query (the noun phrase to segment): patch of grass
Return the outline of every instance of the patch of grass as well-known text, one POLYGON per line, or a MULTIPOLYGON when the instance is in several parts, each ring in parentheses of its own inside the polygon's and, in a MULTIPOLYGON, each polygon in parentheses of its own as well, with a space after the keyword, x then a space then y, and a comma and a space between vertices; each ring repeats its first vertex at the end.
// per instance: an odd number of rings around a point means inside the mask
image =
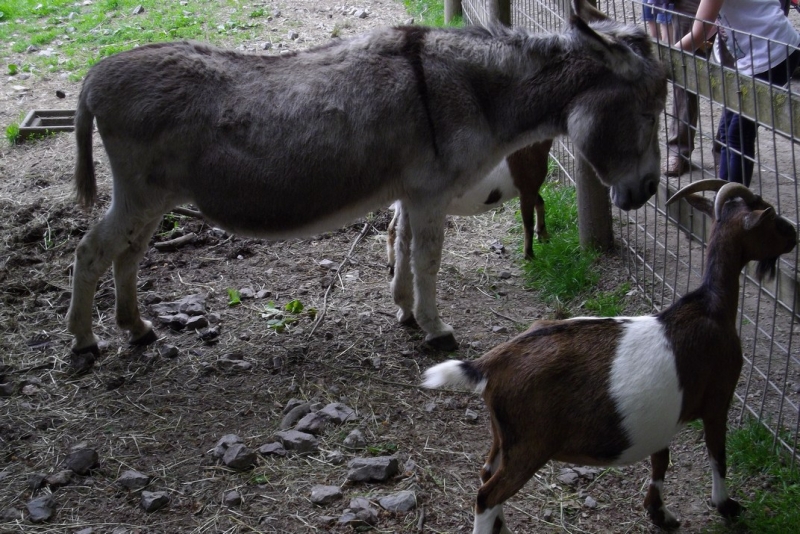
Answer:
POLYGON ((90 66, 103 57, 147 43, 186 39, 195 39, 228 46, 255 39, 264 32, 265 16, 269 12, 264 9, 252 9, 235 0, 219 0, 215 2, 191 2, 184 6, 177 2, 163 2, 159 0, 100 0, 88 5, 69 0, 16 0, 0 2, 0 41, 7 44, 0 52, 0 57, 10 51, 19 54, 32 50, 27 56, 33 73, 67 72, 72 80, 82 78, 90 66), (38 55, 33 50, 53 48, 51 55, 38 55), (227 15, 222 21, 219 17, 221 3, 227 15), (134 8, 140 5, 145 9, 141 14, 133 14, 134 8))
POLYGON ((547 207, 547 225, 551 238, 549 242, 542 244, 534 241, 534 259, 523 264, 525 286, 538 292, 545 301, 555 301, 568 302, 593 288, 599 278, 599 274, 593 267, 600 255, 598 251, 581 248, 580 244, 577 223, 576 188, 547 183, 540 190, 547 207))
MULTIPOLYGON (((800 468, 790 469, 788 462, 780 449, 777 453, 772 450, 773 434, 754 419, 749 419, 741 429, 735 429, 729 432, 727 442, 727 457, 731 484, 734 498, 738 498, 747 509, 735 524, 736 531, 783 534, 796 533, 800 523, 800 468), (739 494, 734 490, 748 479, 753 477, 766 480, 752 485, 756 487, 753 499, 746 499, 744 495, 739 494)), ((710 532, 730 532, 730 529, 721 525, 710 532)))
POLYGON ((18 123, 14 123, 6 127, 5 134, 7 140, 11 145, 18 143, 20 139, 20 127, 18 123))
POLYGON ((462 16, 454 17, 449 24, 445 24, 444 19, 444 3, 440 0, 402 0, 407 11, 414 17, 416 23, 422 25, 444 27, 444 26, 457 27, 463 26, 462 16))
POLYGON ((584 307, 598 317, 611 317, 621 315, 624 309, 625 305, 624 299, 630 290, 630 284, 626 282, 622 284, 613 291, 606 292, 602 292, 587 299, 584 303, 584 307))

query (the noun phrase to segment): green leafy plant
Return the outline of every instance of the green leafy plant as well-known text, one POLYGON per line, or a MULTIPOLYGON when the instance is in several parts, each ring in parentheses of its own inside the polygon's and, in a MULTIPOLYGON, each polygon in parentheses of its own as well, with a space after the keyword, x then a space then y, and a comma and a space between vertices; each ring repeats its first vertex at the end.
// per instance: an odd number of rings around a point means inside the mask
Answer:
POLYGON ((11 63, 7 65, 8 74, 9 76, 13 76, 17 74, 19 70, 18 65, 14 64, 15 63, 11 63))
POLYGON ((392 442, 387 442, 374 445, 367 446, 366 448, 367 452, 373 455, 377 456, 394 454, 398 449, 398 445, 392 442))
MULTIPOLYGON (((304 311, 304 306, 299 300, 295 299, 286 304, 281 308, 277 308, 273 302, 269 301, 261 313, 261 317, 267 319, 267 326, 279 333, 283 332, 290 325, 299 321, 299 315, 304 311)), ((312 319, 316 314, 316 309, 310 308, 306 312, 312 319)))
POLYGON ((11 145, 18 143, 20 140, 20 127, 18 123, 13 123, 6 127, 5 134, 7 140, 11 145))
POLYGON ((239 291, 235 289, 229 288, 228 287, 227 291, 229 299, 228 305, 232 307, 240 304, 241 302, 241 297, 239 291))

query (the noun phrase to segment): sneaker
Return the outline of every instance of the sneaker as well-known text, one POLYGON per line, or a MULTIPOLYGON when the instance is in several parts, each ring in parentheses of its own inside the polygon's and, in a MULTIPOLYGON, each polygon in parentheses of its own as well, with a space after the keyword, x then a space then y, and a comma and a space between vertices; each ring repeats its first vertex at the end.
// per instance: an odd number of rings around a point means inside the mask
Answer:
POLYGON ((663 171, 666 176, 679 176, 689 171, 689 164, 688 160, 681 156, 677 155, 669 155, 667 158, 663 167, 663 171))

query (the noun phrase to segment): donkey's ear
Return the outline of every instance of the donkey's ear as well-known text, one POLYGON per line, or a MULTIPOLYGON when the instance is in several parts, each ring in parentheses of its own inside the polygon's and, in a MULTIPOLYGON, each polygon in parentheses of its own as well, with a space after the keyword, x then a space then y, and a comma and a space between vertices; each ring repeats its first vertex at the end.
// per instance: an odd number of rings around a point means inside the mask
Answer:
POLYGON ((572 10, 575 15, 585 21, 593 22, 594 21, 607 20, 608 18, 606 14, 600 11, 590 4, 585 0, 572 0, 572 10))
POLYGON ((572 36, 579 41, 579 45, 586 46, 596 53, 610 70, 625 80, 632 81, 640 77, 643 71, 643 62, 640 56, 624 42, 604 33, 595 31, 581 18, 574 15, 571 19, 572 36))

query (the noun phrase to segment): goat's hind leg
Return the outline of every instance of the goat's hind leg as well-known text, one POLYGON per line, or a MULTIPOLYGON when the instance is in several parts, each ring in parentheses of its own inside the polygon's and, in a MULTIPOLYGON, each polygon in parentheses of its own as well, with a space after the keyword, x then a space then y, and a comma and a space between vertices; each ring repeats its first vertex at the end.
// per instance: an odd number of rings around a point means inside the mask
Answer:
POLYGON ((677 519, 664 504, 662 498, 663 483, 669 463, 669 449, 666 448, 650 456, 652 473, 651 480, 644 503, 644 506, 654 524, 662 528, 669 529, 673 529, 679 527, 680 523, 677 519))

